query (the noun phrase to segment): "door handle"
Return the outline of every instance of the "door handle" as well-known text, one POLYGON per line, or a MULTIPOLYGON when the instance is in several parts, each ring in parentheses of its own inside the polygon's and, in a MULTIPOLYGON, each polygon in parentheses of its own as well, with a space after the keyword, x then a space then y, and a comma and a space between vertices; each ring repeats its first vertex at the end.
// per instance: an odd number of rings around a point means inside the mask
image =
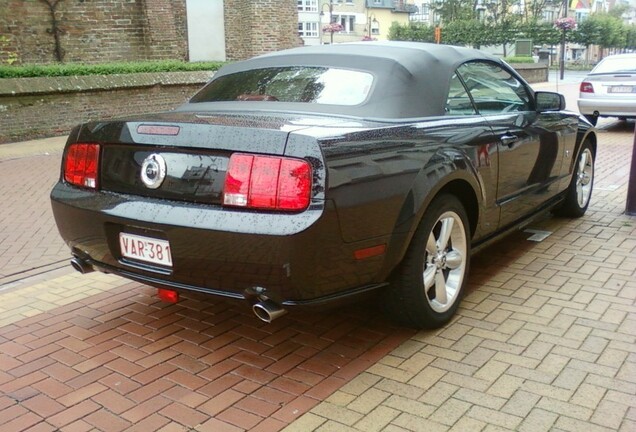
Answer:
POLYGON ((515 135, 511 134, 512 135, 504 135, 500 137, 500 139, 503 145, 508 146, 510 149, 519 139, 519 137, 515 135))

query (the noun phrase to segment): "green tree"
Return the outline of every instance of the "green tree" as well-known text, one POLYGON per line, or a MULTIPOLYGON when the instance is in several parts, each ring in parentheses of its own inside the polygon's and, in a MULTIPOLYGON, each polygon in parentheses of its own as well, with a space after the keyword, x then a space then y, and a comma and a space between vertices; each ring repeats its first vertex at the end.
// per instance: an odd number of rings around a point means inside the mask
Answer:
POLYGON ((561 36, 561 32, 555 27, 553 23, 541 22, 534 20, 522 24, 518 27, 519 31, 519 37, 531 39, 535 45, 555 45, 559 43, 561 36))
POLYGON ((492 34, 484 23, 475 19, 469 20, 459 20, 450 22, 443 27, 442 39, 446 44, 459 45, 470 45, 476 48, 478 48, 484 45, 489 45, 492 39, 492 34))
POLYGON ((477 0, 437 0, 432 3, 432 8, 439 16, 442 24, 448 24, 455 21, 462 20, 470 20, 476 17, 476 12, 477 0))
POLYGON ((401 25, 394 21, 388 31, 388 39, 393 40, 427 42, 434 42, 434 27, 429 26, 422 23, 412 23, 401 25))
POLYGON ((589 56, 590 51, 589 49, 591 45, 596 44, 601 40, 601 36, 602 28, 599 21, 593 18, 593 16, 577 24, 578 25, 576 31, 572 32, 573 42, 586 46, 586 54, 585 63, 589 64, 590 61, 589 56))
POLYGON ((636 25, 629 25, 631 26, 626 26, 626 36, 625 40, 626 40, 625 48, 631 50, 636 50, 636 25))
POLYGON ((595 20, 600 29, 598 37, 594 43, 601 47, 601 59, 604 55, 604 50, 610 48, 620 48, 624 46, 626 41, 626 36, 623 23, 621 19, 606 13, 598 13, 590 16, 587 20, 595 20))

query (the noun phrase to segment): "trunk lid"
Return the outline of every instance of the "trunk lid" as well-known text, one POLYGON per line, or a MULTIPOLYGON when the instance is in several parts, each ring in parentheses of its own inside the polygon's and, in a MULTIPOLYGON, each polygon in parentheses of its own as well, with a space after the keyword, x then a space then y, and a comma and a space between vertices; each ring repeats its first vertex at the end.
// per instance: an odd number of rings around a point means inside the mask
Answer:
POLYGON ((594 75, 590 75, 584 80, 593 84, 595 95, 611 95, 612 97, 630 99, 636 97, 636 73, 624 72, 619 73, 602 74, 594 75))
POLYGON ((100 189, 110 191, 149 197, 212 204, 221 204, 225 176, 231 154, 237 152, 277 155, 284 155, 289 132, 305 129, 309 124, 301 118, 290 116, 223 115, 192 113, 166 113, 130 119, 88 123, 82 126, 73 141, 102 144, 100 179, 100 189), (142 172, 149 159, 162 159, 165 167, 165 178, 156 189, 144 182, 142 172))

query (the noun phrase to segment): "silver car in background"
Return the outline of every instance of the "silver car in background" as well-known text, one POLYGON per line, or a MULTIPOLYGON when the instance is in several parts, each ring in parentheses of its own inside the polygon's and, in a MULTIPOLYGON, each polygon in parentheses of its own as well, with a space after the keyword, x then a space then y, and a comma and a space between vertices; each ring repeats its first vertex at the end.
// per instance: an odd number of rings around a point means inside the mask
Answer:
POLYGON ((580 84, 578 104, 579 111, 595 126, 599 117, 617 117, 622 120, 629 118, 636 118, 636 53, 622 54, 608 56, 598 63, 580 84))

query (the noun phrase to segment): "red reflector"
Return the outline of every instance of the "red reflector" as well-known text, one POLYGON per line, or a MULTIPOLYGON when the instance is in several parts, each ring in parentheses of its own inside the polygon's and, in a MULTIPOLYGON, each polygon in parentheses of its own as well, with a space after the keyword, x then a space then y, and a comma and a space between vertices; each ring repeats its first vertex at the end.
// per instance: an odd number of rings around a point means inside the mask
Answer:
POLYGON ((306 209, 309 204, 311 193, 311 166, 306 160, 279 157, 238 154, 231 155, 226 176, 223 201, 224 205, 249 208, 290 211, 306 209))
POLYGON ((365 248, 354 251, 354 256, 356 260, 361 260, 377 256, 384 254, 387 245, 383 244, 382 245, 372 246, 374 247, 365 248))
POLYGON ((594 89, 591 83, 587 82, 581 82, 580 87, 580 92, 585 93, 594 93, 594 89))
POLYGON ((64 168, 64 178, 67 182, 77 186, 86 187, 96 189, 98 186, 98 173, 100 146, 97 144, 84 144, 76 143, 69 146, 65 155, 64 168))
POLYGON ((165 302, 170 303, 177 303, 179 299, 179 295, 178 292, 172 290, 164 289, 158 289, 158 292, 157 292, 159 299, 165 302))

